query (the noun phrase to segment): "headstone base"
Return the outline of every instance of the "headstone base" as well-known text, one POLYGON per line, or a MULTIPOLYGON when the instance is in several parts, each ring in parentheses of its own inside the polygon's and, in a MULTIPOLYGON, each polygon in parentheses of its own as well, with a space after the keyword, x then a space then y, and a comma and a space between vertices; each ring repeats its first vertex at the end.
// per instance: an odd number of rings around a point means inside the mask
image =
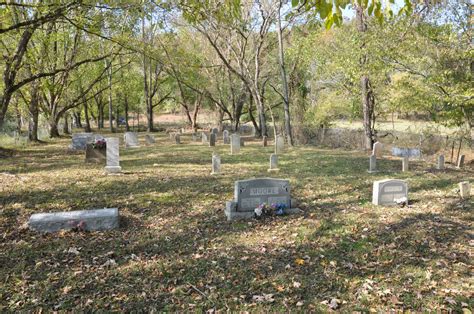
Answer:
POLYGON ((376 173, 380 171, 377 170, 371 170, 373 171, 369 170, 366 172, 371 173, 376 173))
POLYGON ((272 168, 267 170, 269 171, 267 172, 278 172, 281 170, 278 168, 272 168))
MULTIPOLYGON (((250 211, 237 211, 237 203, 233 201, 227 201, 226 203, 225 214, 227 218, 227 221, 242 220, 246 220, 254 218, 254 212, 250 211)), ((291 208, 289 209, 285 209, 285 213, 288 214, 297 214, 302 212, 302 210, 298 208, 291 208)), ((291 202, 292 204, 296 204, 296 201, 292 199, 291 202)))
POLYGON ((104 168, 107 173, 110 174, 116 174, 121 173, 122 168, 120 167, 122 166, 107 166, 104 168))
POLYGON ((31 229, 41 232, 55 232, 61 230, 67 230, 77 228, 87 231, 94 231, 115 229, 119 227, 119 213, 117 208, 106 208, 102 209, 88 210, 65 212, 33 214, 30 218, 28 224, 31 229))

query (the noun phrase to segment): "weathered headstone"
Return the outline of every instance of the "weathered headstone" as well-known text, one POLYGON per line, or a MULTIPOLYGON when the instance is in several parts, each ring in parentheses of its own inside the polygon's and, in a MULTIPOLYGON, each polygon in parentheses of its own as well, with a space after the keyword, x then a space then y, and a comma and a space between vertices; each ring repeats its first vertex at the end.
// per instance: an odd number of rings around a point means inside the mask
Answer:
POLYGON ((240 153, 240 146, 241 142, 240 139, 240 135, 238 134, 232 134, 231 137, 231 155, 240 153))
POLYGON ((468 181, 464 181, 459 183, 460 194, 461 198, 466 199, 468 199, 470 196, 471 187, 469 182, 468 181))
POLYGON ((263 147, 267 147, 268 145, 268 138, 267 136, 263 136, 262 143, 263 147))
POLYGON ((41 232, 56 232, 62 230, 68 230, 77 228, 86 231, 97 231, 114 229, 119 227, 119 213, 117 208, 105 208, 103 209, 87 210, 66 212, 44 213, 33 214, 30 218, 28 224, 31 229, 41 232))
POLYGON ((283 152, 284 148, 284 137, 280 135, 277 135, 275 139, 275 153, 277 154, 281 154, 283 152))
POLYGON ((119 139, 117 138, 106 138, 106 162, 105 171, 110 174, 120 173, 121 169, 119 157, 119 139))
POLYGON ((444 155, 439 155, 438 158, 437 165, 437 169, 440 170, 444 170, 445 168, 445 159, 444 155))
POLYGON ((278 155, 276 154, 271 154, 270 157, 270 166, 268 170, 270 172, 272 172, 279 171, 278 164, 278 155))
POLYGON ((147 134, 146 136, 145 134, 145 140, 147 144, 151 145, 156 143, 156 141, 154 135, 147 134))
POLYGON ((373 145, 373 149, 372 154, 376 156, 377 157, 382 157, 383 151, 383 144, 377 141, 373 145))
POLYGON ((211 131, 211 133, 216 135, 216 137, 219 131, 218 128, 212 128, 211 131))
POLYGON ((375 181, 373 185, 373 192, 372 203, 375 205, 395 205, 402 202, 408 203, 408 185, 406 181, 394 179, 387 179, 379 181, 375 181))
POLYGON ((240 146, 243 147, 245 146, 245 140, 242 136, 240 139, 240 146))
POLYGON ((295 201, 291 199, 290 192, 290 187, 289 180, 266 178, 259 178, 255 179, 236 181, 234 188, 234 199, 226 203, 225 213, 228 220, 253 218, 255 208, 264 203, 268 204, 277 203, 285 204, 287 209, 285 211, 290 214, 300 212, 300 210, 296 208, 292 208, 292 204, 295 204, 295 201))
POLYGON ((219 155, 217 154, 213 154, 212 157, 212 170, 211 174, 214 175, 219 174, 220 172, 221 163, 221 159, 219 155))
POLYGON ((211 133, 209 137, 209 145, 210 147, 214 147, 216 144, 216 133, 211 133))
POLYGON ((460 155, 458 159, 457 166, 458 169, 462 169, 464 167, 465 155, 460 155))
POLYGON ((377 168, 376 165, 377 159, 375 155, 373 154, 372 154, 369 159, 369 168, 368 172, 370 173, 374 173, 377 172, 377 168))
POLYGON ((71 149, 78 150, 84 150, 86 149, 86 145, 92 143, 94 140, 94 134, 92 133, 76 133, 72 135, 72 140, 71 149))
POLYGON ((407 172, 409 169, 409 157, 403 157, 402 160, 402 170, 403 172, 407 172))
POLYGON ((209 140, 208 141, 208 137, 206 133, 204 132, 201 133, 202 142, 203 144, 207 144, 209 140))
POLYGON ((138 135, 134 132, 125 132, 124 136, 125 146, 125 147, 134 148, 139 147, 138 135))
POLYGON ((98 147, 97 148, 95 144, 86 144, 85 159, 86 162, 94 162, 98 163, 105 162, 106 160, 106 147, 98 147))
POLYGON ((181 144, 180 138, 180 134, 175 134, 175 144, 181 144))
POLYGON ((197 141, 198 139, 198 135, 195 133, 192 134, 192 139, 193 141, 197 141))
POLYGON ((223 140, 224 144, 230 144, 230 139, 229 132, 228 130, 224 130, 223 133, 223 140))

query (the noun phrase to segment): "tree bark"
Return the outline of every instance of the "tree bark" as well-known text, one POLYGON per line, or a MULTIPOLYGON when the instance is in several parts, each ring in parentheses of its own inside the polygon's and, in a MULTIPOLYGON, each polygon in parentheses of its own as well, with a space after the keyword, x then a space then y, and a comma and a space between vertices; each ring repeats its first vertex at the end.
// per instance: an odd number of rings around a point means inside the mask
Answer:
POLYGON ((29 115, 28 137, 30 141, 36 142, 39 141, 38 134, 39 109, 39 96, 38 85, 35 81, 31 83, 30 93, 31 99, 28 107, 29 115))
POLYGON ((111 61, 107 61, 109 62, 109 71, 108 80, 109 88, 108 99, 109 119, 109 124, 110 132, 114 133, 115 132, 113 124, 113 117, 112 98, 112 70, 111 61))
POLYGON ((64 118, 64 122, 63 133, 65 134, 69 134, 67 135, 71 134, 71 131, 69 127, 69 114, 65 114, 64 118))
POLYGON ((93 131, 91 129, 89 117, 89 113, 87 101, 86 102, 84 98, 83 106, 84 112, 85 126, 84 130, 85 132, 89 132, 93 131))
POLYGON ((51 117, 49 123, 50 127, 49 134, 51 138, 56 138, 60 137, 60 135, 58 127, 60 116, 58 115, 56 115, 51 117))

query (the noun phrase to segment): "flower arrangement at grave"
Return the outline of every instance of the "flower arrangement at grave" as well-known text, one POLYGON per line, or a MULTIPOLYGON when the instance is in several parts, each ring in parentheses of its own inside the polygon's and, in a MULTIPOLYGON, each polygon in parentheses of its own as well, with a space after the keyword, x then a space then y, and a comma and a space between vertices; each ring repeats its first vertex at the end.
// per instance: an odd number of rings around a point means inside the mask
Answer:
POLYGON ((95 141, 92 146, 95 149, 105 149, 106 147, 106 143, 105 139, 99 139, 95 141))
POLYGON ((265 204, 267 203, 263 203, 254 209, 255 217, 257 219, 268 216, 280 216, 285 214, 285 211, 287 207, 286 204, 282 203, 272 203, 271 205, 265 204))

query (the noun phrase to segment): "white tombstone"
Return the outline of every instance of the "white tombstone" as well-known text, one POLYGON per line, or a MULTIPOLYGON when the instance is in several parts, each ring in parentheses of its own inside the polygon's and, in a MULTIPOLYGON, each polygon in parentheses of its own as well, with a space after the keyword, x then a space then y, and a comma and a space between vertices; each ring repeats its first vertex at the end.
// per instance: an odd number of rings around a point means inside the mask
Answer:
POLYGON ((461 198, 466 199, 467 199, 470 197, 470 193, 471 187, 469 182, 467 181, 463 182, 460 182, 459 184, 460 194, 461 198))
POLYGON ((124 136, 125 146, 126 147, 134 148, 139 147, 138 135, 134 132, 125 132, 124 136))
POLYGON ((202 142, 203 144, 207 144, 208 142, 208 137, 206 133, 204 132, 201 133, 202 142))
POLYGON ((383 144, 377 141, 378 142, 375 142, 373 146, 373 150, 372 154, 376 156, 377 157, 382 157, 383 144))
POLYGON ((221 159, 219 155, 217 154, 213 154, 212 157, 212 170, 211 174, 214 175, 219 174, 220 172, 221 163, 221 159))
POLYGON ((407 172, 409 169, 409 157, 403 157, 402 160, 402 170, 403 172, 407 172))
POLYGON ((230 139, 229 132, 228 130, 224 130, 223 133, 223 140, 224 144, 230 144, 230 139))
POLYGON ((369 168, 368 172, 370 173, 374 173, 377 172, 376 163, 377 159, 375 155, 373 154, 372 154, 369 159, 369 168))
POLYGON ((119 155, 119 139, 117 138, 106 138, 106 162, 105 171, 110 174, 114 174, 122 172, 121 171, 121 169, 119 155))
POLYGON ((276 154, 271 154, 270 157, 270 166, 268 170, 268 172, 275 172, 279 171, 278 164, 278 155, 276 154))
POLYGON ((407 182, 403 180, 393 179, 384 179, 386 180, 376 181, 373 184, 373 192, 372 203, 375 205, 396 205, 403 202, 407 204, 408 202, 408 186, 407 182))
POLYGON ((277 135, 275 139, 275 154, 281 154, 283 152, 284 148, 284 137, 280 135, 277 135))
POLYGON ((241 153, 240 152, 240 143, 241 145, 240 135, 238 134, 232 134, 231 137, 231 153, 232 155, 241 153))
POLYGON ((437 169, 440 170, 444 170, 445 168, 445 159, 444 155, 440 155, 438 156, 437 169))

